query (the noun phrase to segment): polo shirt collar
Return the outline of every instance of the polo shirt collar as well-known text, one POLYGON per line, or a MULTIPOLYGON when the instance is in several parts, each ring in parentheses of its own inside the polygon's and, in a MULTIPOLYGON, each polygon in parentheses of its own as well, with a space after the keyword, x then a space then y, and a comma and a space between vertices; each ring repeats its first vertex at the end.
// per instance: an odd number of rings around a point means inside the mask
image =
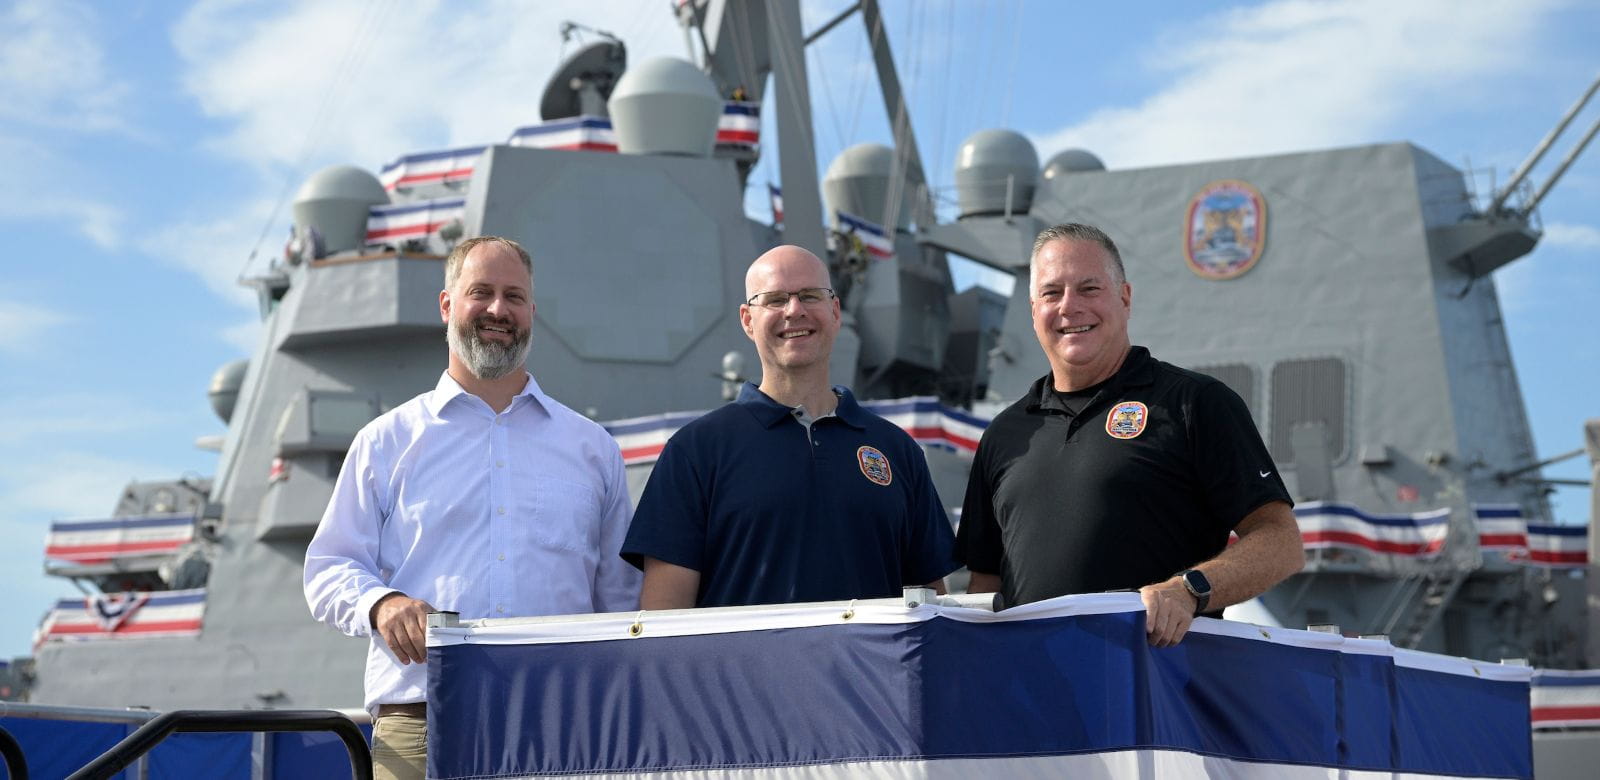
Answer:
MULTIPOLYGON (((1149 385, 1154 382, 1154 362, 1147 348, 1140 346, 1132 346, 1127 356, 1113 377, 1103 385, 1097 396, 1106 395, 1117 395, 1127 388, 1149 385)), ((1057 408, 1054 396, 1053 373, 1047 373, 1031 385, 1028 395, 1027 411, 1032 412, 1057 408)))
MULTIPOLYGON (((441 372, 441 376, 434 389, 423 398, 424 408, 434 417, 438 417, 447 404, 456 398, 471 395, 446 371, 441 372)), ((513 399, 508 409, 517 406, 517 399, 525 396, 529 398, 528 404, 535 410, 548 416, 550 411, 544 400, 546 396, 534 378, 525 371, 527 379, 525 386, 513 399)))
MULTIPOLYGON (((741 387, 739 395, 735 402, 750 412, 763 427, 772 428, 784 419, 793 417, 793 408, 785 405, 771 398, 761 391, 754 383, 746 382, 741 387)), ((846 424, 858 429, 865 429, 868 413, 856 402, 851 392, 843 386, 835 385, 833 389, 838 396, 838 402, 834 415, 846 424)))

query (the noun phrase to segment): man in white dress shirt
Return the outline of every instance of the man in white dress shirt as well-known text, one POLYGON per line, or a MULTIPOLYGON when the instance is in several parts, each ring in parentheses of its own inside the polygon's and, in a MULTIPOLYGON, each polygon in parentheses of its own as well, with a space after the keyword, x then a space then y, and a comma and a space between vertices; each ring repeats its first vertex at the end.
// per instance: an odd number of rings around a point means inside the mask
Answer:
POLYGON ((321 523, 307 550, 303 589, 313 617, 353 636, 371 636, 365 675, 365 706, 374 713, 373 758, 377 777, 423 777, 426 761, 426 614, 434 610, 456 611, 465 619, 630 610, 638 607, 639 574, 618 556, 631 515, 620 449, 603 428, 545 395, 525 368, 534 309, 530 257, 511 239, 479 236, 459 244, 447 259, 439 312, 447 327, 449 363, 436 387, 370 422, 353 441, 321 523))

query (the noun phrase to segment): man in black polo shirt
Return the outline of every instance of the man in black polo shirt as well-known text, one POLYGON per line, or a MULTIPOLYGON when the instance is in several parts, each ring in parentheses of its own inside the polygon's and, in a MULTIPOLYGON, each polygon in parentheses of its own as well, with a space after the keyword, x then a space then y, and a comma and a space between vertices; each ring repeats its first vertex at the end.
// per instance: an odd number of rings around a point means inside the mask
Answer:
POLYGON ((763 372, 760 386, 745 384, 737 400, 686 425, 669 440, 651 474, 622 548, 622 556, 644 570, 640 604, 646 609, 785 603, 897 596, 905 585, 929 585, 942 591, 942 577, 958 567, 953 558, 953 537, 920 449, 905 431, 860 407, 846 388, 829 385, 828 363, 842 316, 823 261, 800 247, 780 246, 759 257, 746 274, 746 301, 739 309, 743 329, 756 346, 763 372))
POLYGON ((1030 266, 1030 296, 1035 332, 1052 368, 1026 395, 995 418, 982 437, 969 480, 958 541, 958 556, 972 572, 970 592, 1001 591, 1007 605, 1018 605, 1066 594, 1137 588, 1145 603, 1150 644, 1167 647, 1181 640, 1196 614, 1220 614, 1221 608, 1254 597, 1302 568, 1301 540, 1289 496, 1241 398, 1219 381, 1154 359, 1145 348, 1131 346, 1127 330, 1132 294, 1115 244, 1101 230, 1082 224, 1050 227, 1037 237, 1030 266), (1229 531, 1239 536, 1229 547, 1229 531))

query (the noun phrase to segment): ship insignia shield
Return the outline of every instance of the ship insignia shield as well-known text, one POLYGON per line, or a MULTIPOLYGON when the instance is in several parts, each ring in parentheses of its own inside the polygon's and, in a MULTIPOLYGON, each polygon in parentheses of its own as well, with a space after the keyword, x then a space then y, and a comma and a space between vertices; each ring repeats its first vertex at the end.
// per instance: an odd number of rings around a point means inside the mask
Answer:
POLYGON ((863 446, 857 449, 858 462, 861 472, 869 481, 882 486, 889 486, 892 481, 892 471, 888 459, 876 448, 869 446, 863 446))
POLYGON ((1119 439, 1131 439, 1140 435, 1146 427, 1148 416, 1148 409, 1143 403, 1135 401, 1125 401, 1114 405, 1108 414, 1105 428, 1109 436, 1119 439))
POLYGON ((1249 271, 1263 254, 1266 225, 1266 203, 1260 192, 1250 184, 1239 180, 1220 180, 1206 185, 1190 201, 1185 225, 1184 252, 1189 268, 1203 278, 1214 280, 1232 279, 1249 271))

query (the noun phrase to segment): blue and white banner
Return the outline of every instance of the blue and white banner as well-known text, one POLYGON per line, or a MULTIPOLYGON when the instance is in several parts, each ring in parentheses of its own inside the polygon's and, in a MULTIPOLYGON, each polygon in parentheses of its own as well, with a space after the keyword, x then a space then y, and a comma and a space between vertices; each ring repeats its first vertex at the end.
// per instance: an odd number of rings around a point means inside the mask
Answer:
POLYGON ((1179 646, 1156 650, 1147 644, 1142 607, 1136 593, 1063 597, 1002 612, 930 605, 908 608, 897 600, 494 621, 429 633, 429 778, 622 777, 842 778, 847 777, 1392 777, 1532 777, 1528 669, 1399 650, 1383 642, 1200 618, 1179 646))

